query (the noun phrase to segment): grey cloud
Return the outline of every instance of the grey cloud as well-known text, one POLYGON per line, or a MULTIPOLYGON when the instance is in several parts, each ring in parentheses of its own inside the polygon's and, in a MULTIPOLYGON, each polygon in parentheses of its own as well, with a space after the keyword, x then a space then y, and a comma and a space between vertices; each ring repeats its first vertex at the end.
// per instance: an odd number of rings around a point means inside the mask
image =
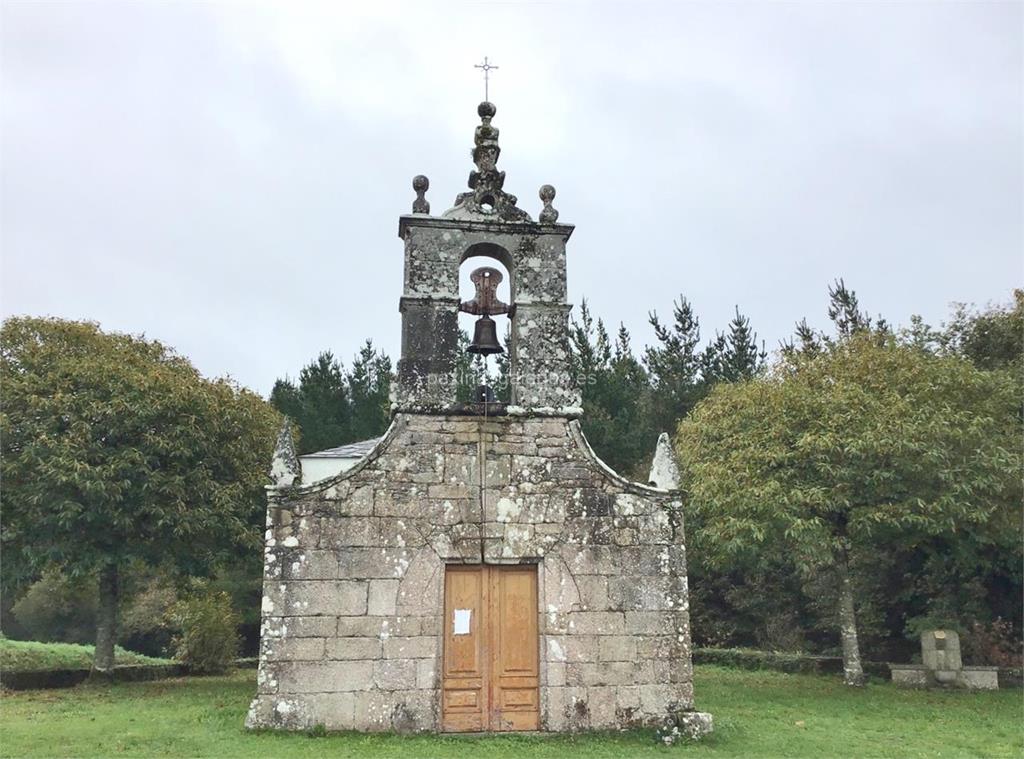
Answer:
POLYGON ((2 312, 98 319, 106 328, 146 333, 176 346, 208 374, 229 374, 261 392, 323 348, 349 358, 367 336, 396 356, 401 265, 396 217, 410 208, 412 175, 427 173, 434 212, 445 209, 465 184, 479 87, 471 66, 485 51, 502 66, 493 80, 508 188, 535 214, 540 184, 555 183, 560 220, 578 225, 569 252, 571 298, 589 297, 596 313, 633 330, 635 344, 651 339, 645 320, 650 307, 666 312, 681 291, 694 301, 708 331, 725 325, 738 302, 771 347, 802 317, 823 323, 827 282, 840 275, 859 291, 864 306, 902 323, 915 311, 937 323, 953 300, 1005 299, 1022 280, 1022 12, 1020 4, 685 4, 470 6, 472 14, 425 4, 364 12, 271 6, 262 15, 236 4, 4 4, 2 8, 2 312))

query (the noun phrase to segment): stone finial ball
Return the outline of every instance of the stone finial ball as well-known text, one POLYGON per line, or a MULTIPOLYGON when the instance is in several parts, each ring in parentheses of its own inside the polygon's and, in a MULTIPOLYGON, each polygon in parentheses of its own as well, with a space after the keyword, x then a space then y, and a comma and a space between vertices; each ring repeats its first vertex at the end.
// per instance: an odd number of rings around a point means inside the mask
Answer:
POLYGON ((415 192, 424 192, 429 189, 429 179, 424 175, 416 175, 412 181, 412 186, 415 192))
POLYGON ((539 192, 539 197, 543 202, 548 203, 554 199, 556 195, 556 189, 550 184, 541 185, 539 192))
POLYGON ((496 113, 496 108, 494 104, 484 101, 479 104, 478 109, 478 115, 482 118, 492 118, 496 113))

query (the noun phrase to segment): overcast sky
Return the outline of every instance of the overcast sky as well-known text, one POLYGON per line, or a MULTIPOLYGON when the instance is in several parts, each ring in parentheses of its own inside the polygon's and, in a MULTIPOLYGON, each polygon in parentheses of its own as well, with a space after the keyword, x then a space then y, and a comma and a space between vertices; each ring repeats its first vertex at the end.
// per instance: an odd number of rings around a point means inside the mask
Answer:
POLYGON ((208 375, 228 375, 261 392, 326 348, 347 361, 368 336, 397 359, 402 255, 396 220, 410 209, 412 175, 429 175, 432 210, 442 213, 465 187, 482 81, 472 66, 486 54, 500 67, 491 77, 507 187, 536 218, 540 184, 555 184, 560 221, 577 225, 568 252, 570 299, 586 298, 611 327, 624 321, 639 346, 652 338, 645 316, 651 307, 666 315, 681 292, 694 303, 706 334, 725 326, 737 303, 772 349, 802 316, 824 326, 828 282, 843 276, 869 310, 902 324, 915 312, 939 323, 953 301, 1006 300, 1023 279, 1022 3, 572 3, 488 4, 282 3, 2 3, 2 219, 2 312, 98 320, 105 329, 147 334, 175 346, 208 375))

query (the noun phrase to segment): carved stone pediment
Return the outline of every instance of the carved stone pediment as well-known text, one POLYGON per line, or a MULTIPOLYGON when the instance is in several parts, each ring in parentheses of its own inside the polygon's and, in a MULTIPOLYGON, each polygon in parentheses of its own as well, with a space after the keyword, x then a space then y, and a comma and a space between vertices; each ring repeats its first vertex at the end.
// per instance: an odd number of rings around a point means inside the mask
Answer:
POLYGON ((488 102, 482 102, 477 109, 483 123, 476 127, 474 138, 475 146, 471 155, 477 168, 470 174, 468 184, 470 190, 457 195, 454 207, 442 215, 448 218, 470 218, 503 221, 533 221, 528 213, 517 207, 518 197, 504 191, 505 172, 497 170, 496 164, 500 155, 499 130, 490 123, 496 112, 495 106, 488 102))

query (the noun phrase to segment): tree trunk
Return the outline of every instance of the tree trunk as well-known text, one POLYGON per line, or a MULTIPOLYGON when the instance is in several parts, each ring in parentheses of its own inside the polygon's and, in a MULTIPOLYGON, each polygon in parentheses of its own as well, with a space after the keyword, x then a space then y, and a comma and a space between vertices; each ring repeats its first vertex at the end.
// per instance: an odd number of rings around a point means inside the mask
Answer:
POLYGON ((844 675, 844 684, 852 686, 862 686, 865 680, 860 657, 856 620, 853 588, 849 575, 848 557, 846 551, 842 550, 836 560, 836 568, 839 585, 838 607, 839 615, 844 675))
POLYGON ((99 593, 97 613, 96 639, 93 669, 93 673, 110 674, 114 667, 114 651, 118 630, 118 610, 120 595, 119 567, 112 563, 102 566, 99 577, 99 593))

